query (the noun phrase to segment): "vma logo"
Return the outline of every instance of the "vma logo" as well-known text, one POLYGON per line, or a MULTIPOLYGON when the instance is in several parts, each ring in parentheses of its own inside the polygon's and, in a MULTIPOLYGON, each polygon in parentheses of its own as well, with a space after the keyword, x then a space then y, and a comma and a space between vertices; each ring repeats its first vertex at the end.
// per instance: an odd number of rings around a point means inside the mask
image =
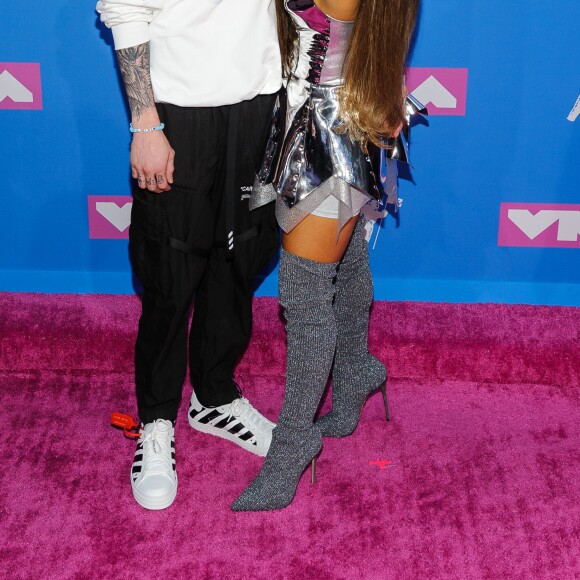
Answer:
POLYGON ((580 205, 575 204, 501 203, 498 242, 498 246, 535 247, 575 248, 580 248, 580 205))
POLYGON ((40 70, 40 63, 0 63, 0 109, 21 110, 25 109, 34 110, 40 110, 43 108, 40 70))
POLYGON ((579 95, 574 105, 567 118, 570 122, 575 122, 577 118, 580 114, 580 95, 579 95))
POLYGON ((465 116, 466 112, 468 73, 468 68, 412 68, 407 69, 406 80, 407 91, 427 107, 430 115, 465 116))
POLYGON ((128 239, 128 231, 130 223, 132 200, 132 196, 88 196, 89 239, 128 239))

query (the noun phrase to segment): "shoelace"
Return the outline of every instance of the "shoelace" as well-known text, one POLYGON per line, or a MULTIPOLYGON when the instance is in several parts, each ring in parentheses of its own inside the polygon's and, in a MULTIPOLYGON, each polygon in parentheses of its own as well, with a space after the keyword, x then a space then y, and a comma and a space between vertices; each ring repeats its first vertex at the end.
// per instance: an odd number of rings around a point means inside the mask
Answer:
POLYGON ((269 426, 268 422, 251 404, 246 398, 241 397, 232 401, 231 408, 230 417, 232 416, 238 419, 246 419, 242 421, 247 428, 256 428, 261 431, 265 427, 269 426))
POLYGON ((172 469, 171 450, 171 436, 169 428, 159 421, 155 421, 151 430, 142 437, 144 470, 149 474, 156 474, 165 473, 172 469))

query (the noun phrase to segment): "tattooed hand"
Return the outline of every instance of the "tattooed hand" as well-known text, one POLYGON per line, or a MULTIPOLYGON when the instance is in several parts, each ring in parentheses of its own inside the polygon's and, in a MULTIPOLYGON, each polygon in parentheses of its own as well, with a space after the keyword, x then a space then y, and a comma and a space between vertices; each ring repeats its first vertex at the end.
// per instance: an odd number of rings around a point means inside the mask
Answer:
MULTIPOLYGON (((150 65, 149 42, 138 46, 117 50, 117 56, 123 78, 132 116, 132 123, 135 128, 149 128, 159 125, 160 121, 155 106, 154 98, 150 75, 150 65)), ((144 133, 134 133, 131 148, 131 169, 132 175, 138 182, 139 187, 158 193, 171 190, 170 186, 173 181, 174 163, 175 154, 163 132, 159 131, 144 133)))
POLYGON ((174 159, 175 154, 163 132, 156 131, 149 133, 138 133, 134 135, 131 147, 131 169, 132 175, 138 182, 139 187, 158 193, 171 190, 170 186, 173 181, 174 159))

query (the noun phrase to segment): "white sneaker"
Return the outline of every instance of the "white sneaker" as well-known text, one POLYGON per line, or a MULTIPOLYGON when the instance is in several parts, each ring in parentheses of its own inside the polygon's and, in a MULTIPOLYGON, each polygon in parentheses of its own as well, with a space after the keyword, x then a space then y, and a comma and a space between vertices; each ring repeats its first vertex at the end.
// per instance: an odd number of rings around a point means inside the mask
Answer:
POLYGON ((164 509, 170 506, 176 497, 178 481, 176 472, 174 430, 172 422, 168 420, 159 419, 143 426, 136 450, 131 472, 131 482, 133 494, 138 504, 147 509, 156 510, 164 509))
POLYGON ((272 431, 275 425, 255 409, 247 399, 242 397, 235 399, 232 403, 217 407, 204 407, 193 392, 188 413, 188 419, 191 427, 201 432, 208 433, 233 442, 250 452, 262 457, 266 456, 271 443, 272 431))

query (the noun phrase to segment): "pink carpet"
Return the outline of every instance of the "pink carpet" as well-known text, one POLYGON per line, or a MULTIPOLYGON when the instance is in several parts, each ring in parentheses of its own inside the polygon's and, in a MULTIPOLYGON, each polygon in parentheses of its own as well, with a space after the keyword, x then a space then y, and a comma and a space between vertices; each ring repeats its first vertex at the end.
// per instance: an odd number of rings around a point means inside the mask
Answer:
MULTIPOLYGON (((132 374, 132 347, 139 307, 136 297, 0 294, 0 415, 4 429, 0 441, 3 464, 0 486, 0 578, 140 578, 347 579, 580 579, 580 308, 402 303, 376 303, 372 316, 371 349, 390 365, 391 424, 384 423, 379 394, 369 399, 355 435, 343 440, 326 440, 314 487, 303 477, 294 503, 284 511, 262 514, 233 514, 229 505, 256 473, 262 461, 232 445, 190 430, 183 404, 176 434, 180 493, 171 509, 148 513, 133 501, 128 478, 134 445, 108 424, 111 411, 135 413, 132 374)), ((275 299, 257 299, 253 342, 238 371, 245 394, 273 420, 280 409, 283 384, 284 336, 275 299)))

